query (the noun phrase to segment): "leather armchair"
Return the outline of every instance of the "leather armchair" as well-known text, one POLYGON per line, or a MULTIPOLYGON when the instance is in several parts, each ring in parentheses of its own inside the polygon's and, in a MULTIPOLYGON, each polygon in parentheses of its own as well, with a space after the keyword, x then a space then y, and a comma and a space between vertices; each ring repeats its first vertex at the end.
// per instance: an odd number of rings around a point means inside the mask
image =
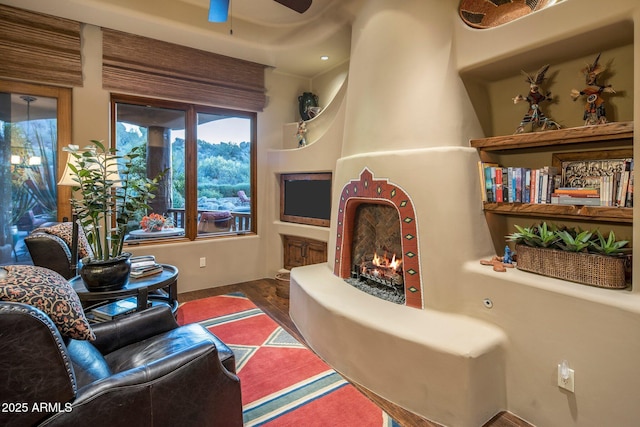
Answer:
POLYGON ((51 270, 55 271, 67 279, 73 278, 76 274, 77 265, 79 260, 86 256, 93 256, 82 228, 77 228, 77 237, 75 238, 76 252, 75 257, 73 248, 74 240, 73 222, 61 222, 63 223, 52 224, 34 229, 29 235, 25 237, 24 242, 29 252, 34 265, 47 268, 51 270))
POLYGON ((0 301, 0 406, 0 426, 42 425, 47 426, 225 426, 242 426, 242 404, 239 378, 235 375, 235 360, 232 352, 225 344, 198 323, 178 327, 169 307, 155 307, 108 322, 92 325, 97 340, 87 341, 62 338, 51 319, 39 309, 25 304, 0 301))
POLYGON ((36 230, 36 231, 25 237, 24 242, 28 250, 34 265, 47 268, 57 272, 67 279, 69 279, 75 276, 72 266, 72 256, 71 249, 61 237, 36 230))

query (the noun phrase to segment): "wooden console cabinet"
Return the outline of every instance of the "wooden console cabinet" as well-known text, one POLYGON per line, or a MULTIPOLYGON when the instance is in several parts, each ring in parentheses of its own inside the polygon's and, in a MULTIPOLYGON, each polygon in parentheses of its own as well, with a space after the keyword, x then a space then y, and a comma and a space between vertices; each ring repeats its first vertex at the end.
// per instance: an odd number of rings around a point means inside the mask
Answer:
POLYGON ((327 243, 320 241, 297 236, 283 235, 284 255, 284 268, 289 270, 294 267, 320 263, 327 261, 327 243))

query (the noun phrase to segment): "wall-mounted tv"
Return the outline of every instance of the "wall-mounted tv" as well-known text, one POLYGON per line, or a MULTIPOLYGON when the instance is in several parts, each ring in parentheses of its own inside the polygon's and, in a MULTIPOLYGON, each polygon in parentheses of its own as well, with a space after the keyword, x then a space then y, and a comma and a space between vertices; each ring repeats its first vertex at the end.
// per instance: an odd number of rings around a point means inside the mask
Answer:
POLYGON ((331 209, 331 197, 332 173, 296 173, 294 174, 281 174, 280 179, 280 220, 282 221, 329 227, 330 223, 331 209))

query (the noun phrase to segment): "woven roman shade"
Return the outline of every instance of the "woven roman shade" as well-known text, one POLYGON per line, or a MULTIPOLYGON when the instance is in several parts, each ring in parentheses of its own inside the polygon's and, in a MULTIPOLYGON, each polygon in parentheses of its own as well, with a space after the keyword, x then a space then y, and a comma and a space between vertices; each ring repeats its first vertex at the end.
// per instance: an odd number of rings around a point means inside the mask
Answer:
POLYGON ((108 90, 217 106, 252 111, 262 111, 266 101, 264 82, 264 65, 144 37, 108 29, 103 29, 103 88, 108 90))
POLYGON ((68 86, 82 86, 83 82, 82 77, 80 23, 75 21, 29 11, 0 4, 0 77, 5 78, 24 80, 68 86))

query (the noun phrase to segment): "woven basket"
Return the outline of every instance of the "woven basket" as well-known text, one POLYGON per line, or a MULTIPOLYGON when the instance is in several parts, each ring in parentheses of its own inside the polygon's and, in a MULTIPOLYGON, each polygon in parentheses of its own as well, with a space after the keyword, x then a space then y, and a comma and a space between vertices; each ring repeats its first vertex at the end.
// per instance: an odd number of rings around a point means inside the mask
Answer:
POLYGON ((290 278, 290 273, 286 272, 283 272, 276 274, 275 279, 279 282, 280 286, 276 287, 276 295, 282 298, 289 298, 290 278))
POLYGON ((551 249, 529 247, 525 245, 516 245, 517 259, 517 269, 574 282, 604 288, 623 289, 628 286, 626 279, 626 269, 627 257, 617 257, 594 254, 580 253, 551 249))

